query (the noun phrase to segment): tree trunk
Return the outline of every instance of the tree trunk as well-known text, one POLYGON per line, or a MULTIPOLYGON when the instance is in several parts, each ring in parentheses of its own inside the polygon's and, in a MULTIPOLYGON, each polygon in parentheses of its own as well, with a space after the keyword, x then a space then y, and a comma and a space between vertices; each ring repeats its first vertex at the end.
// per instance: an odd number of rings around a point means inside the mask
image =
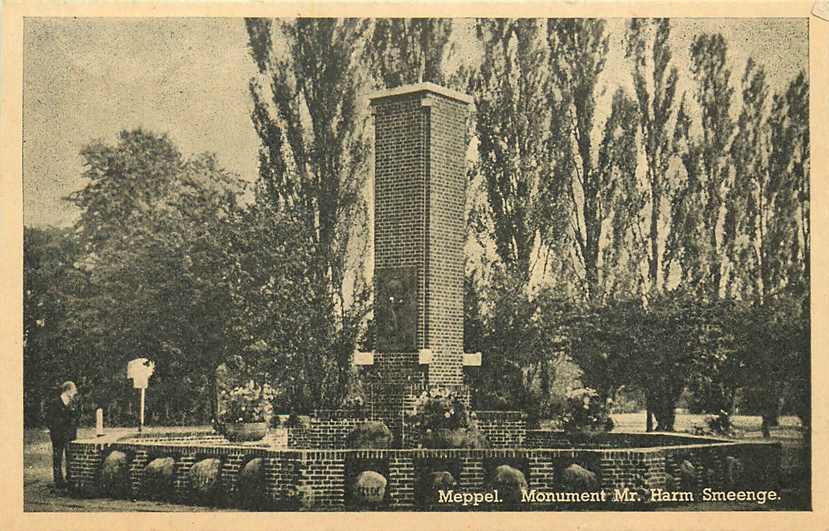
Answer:
POLYGON ((211 425, 215 425, 219 422, 218 415, 218 391, 216 372, 219 364, 213 363, 210 366, 208 377, 208 381, 210 398, 210 421, 211 425))
POLYGON ((549 399, 550 395, 551 386, 550 382, 549 367, 549 360, 545 357, 541 361, 541 370, 542 374, 541 379, 541 391, 543 399, 549 399))
POLYGON ((657 431, 664 432, 670 432, 674 431, 675 419, 675 412, 673 407, 666 407, 661 409, 657 417, 657 431))
POLYGON ((649 393, 646 393, 646 432, 652 432, 653 429, 652 402, 651 398, 649 393))
POLYGON ((658 225, 659 219, 659 203, 661 199, 656 181, 656 177, 653 175, 654 171, 651 171, 651 195, 652 199, 651 204, 650 228, 649 232, 650 236, 651 254, 649 264, 649 275, 651 282, 650 290, 652 294, 656 295, 658 288, 657 282, 659 267, 658 243, 659 239, 658 225))

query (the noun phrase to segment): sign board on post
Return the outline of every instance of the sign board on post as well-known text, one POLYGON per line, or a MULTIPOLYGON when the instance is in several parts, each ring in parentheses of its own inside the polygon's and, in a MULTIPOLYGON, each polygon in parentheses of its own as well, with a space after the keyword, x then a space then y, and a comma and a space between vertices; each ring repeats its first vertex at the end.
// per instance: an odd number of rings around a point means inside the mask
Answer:
POLYGON ((129 362, 127 368, 127 377, 133 380, 133 387, 137 389, 147 388, 149 377, 154 373, 154 363, 146 358, 136 358, 129 362))
POLYGON ((139 432, 142 431, 144 420, 144 413, 145 391, 148 385, 149 377, 154 373, 154 362, 144 358, 136 358, 129 362, 127 368, 127 377, 133 380, 133 387, 140 390, 139 425, 139 432))

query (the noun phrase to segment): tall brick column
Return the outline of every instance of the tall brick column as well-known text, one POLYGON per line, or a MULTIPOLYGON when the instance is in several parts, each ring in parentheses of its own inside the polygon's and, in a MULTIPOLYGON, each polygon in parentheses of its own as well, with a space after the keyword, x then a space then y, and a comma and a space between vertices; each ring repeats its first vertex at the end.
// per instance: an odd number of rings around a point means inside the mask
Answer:
POLYGON ((406 389, 440 386, 463 386, 463 321, 464 231, 466 127, 471 97, 427 82, 384 91, 371 97, 375 128, 375 176, 374 187, 375 317, 376 325, 374 369, 387 390, 382 393, 388 403, 376 406, 399 410, 409 394, 406 389))
POLYGON ((375 247, 375 317, 378 322, 375 363, 387 381, 422 381, 429 385, 457 385, 463 383, 463 306, 466 122, 471 101, 469 96, 429 83, 422 83, 381 92, 371 98, 375 121, 375 247), (431 360, 421 353, 425 350, 431 351, 431 360))

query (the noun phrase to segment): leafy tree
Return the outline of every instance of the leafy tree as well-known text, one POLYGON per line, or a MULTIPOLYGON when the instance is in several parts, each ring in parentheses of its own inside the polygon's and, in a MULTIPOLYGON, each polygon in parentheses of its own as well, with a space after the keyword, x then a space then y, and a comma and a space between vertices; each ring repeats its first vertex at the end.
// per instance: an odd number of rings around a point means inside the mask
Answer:
POLYGON ((724 298, 717 301, 700 305, 701 326, 695 339, 699 347, 691 362, 691 371, 688 387, 692 394, 692 407, 698 411, 719 414, 722 410, 733 414, 737 401, 739 388, 743 383, 742 379, 745 368, 745 363, 740 350, 740 330, 744 322, 746 303, 732 298, 724 298))
POLYGON ((467 275, 464 280, 464 352, 481 352, 485 346, 485 327, 484 318, 482 314, 482 289, 474 272, 472 275, 467 275))
POLYGON ((137 130, 121 132, 117 146, 95 143, 83 149, 89 183, 69 198, 83 209, 77 228, 84 250, 78 268, 85 278, 82 286, 69 300, 72 318, 67 324, 69 338, 76 342, 76 349, 94 353, 100 361, 90 384, 99 406, 120 400, 126 388, 122 373, 128 359, 144 355, 156 361, 155 388, 162 392, 150 395, 150 409, 198 408, 198 401, 207 404, 214 371, 227 351, 238 347, 228 329, 232 308, 228 278, 228 242, 233 239, 228 226, 237 209, 242 186, 208 154, 185 159, 167 137, 137 130), (145 182, 155 180, 162 184, 165 194, 140 192, 145 182), (198 392, 186 396, 182 381, 198 392), (122 207, 100 210, 108 202, 122 207))
POLYGON ((542 366, 549 364, 547 348, 538 348, 537 300, 530 294, 529 283, 538 257, 533 251, 541 232, 555 221, 538 214, 544 203, 541 194, 542 180, 545 176, 546 156, 544 145, 547 108, 544 93, 546 82, 543 28, 536 19, 478 19, 475 25, 476 34, 482 46, 484 56, 476 73, 469 79, 469 91, 475 98, 476 111, 474 125, 478 151, 478 161, 470 171, 470 176, 481 175, 485 203, 470 209, 469 221, 478 231, 476 236, 489 231, 499 263, 485 265, 486 276, 468 279, 465 301, 465 346, 484 353, 482 366, 473 378, 472 387, 480 390, 477 406, 486 408, 529 407, 532 402, 531 387, 538 376, 544 388, 549 388, 549 371, 541 371, 542 366), (500 393, 491 392, 497 382, 500 393))
POLYGON ((716 358, 720 344, 717 326, 712 327, 709 307, 691 294, 680 290, 666 293, 650 302, 641 325, 634 329, 638 340, 638 356, 634 365, 638 387, 645 391, 647 408, 654 413, 657 431, 673 431, 676 405, 693 372, 696 360, 716 358))
POLYGON ((77 355, 65 339, 66 301, 79 279, 74 265, 79 255, 78 242, 70 229, 24 227, 23 255, 23 357, 24 423, 28 426, 36 425, 44 420, 46 400, 57 393, 57 386, 64 381, 71 379, 80 381, 89 360, 77 355))
POLYGON ((765 437, 769 437, 769 427, 776 425, 778 414, 785 398, 792 400, 795 412, 799 415, 807 431, 809 424, 809 386, 807 382, 809 359, 809 316, 804 314, 804 305, 795 297, 784 296, 762 304, 749 305, 742 315, 742 326, 738 328, 740 350, 738 354, 744 365, 741 382, 752 396, 762 417, 762 430, 765 437))
POLYGON ((639 365, 636 358, 639 354, 635 327, 640 326, 643 321, 643 307, 635 300, 619 300, 600 305, 582 304, 570 317, 568 331, 570 355, 582 370, 582 382, 584 386, 597 390, 602 399, 613 398, 620 387, 635 385, 635 368, 639 365))
POLYGON ((143 354, 157 362, 152 391, 148 396, 148 410, 166 419, 183 414, 186 421, 207 420, 215 413, 216 368, 231 357, 240 356, 253 374, 273 384, 281 391, 281 406, 307 411, 323 401, 336 400, 336 360, 319 352, 338 352, 348 348, 330 328, 336 301, 316 284, 317 279, 307 272, 317 253, 306 231, 303 214, 276 208, 265 203, 240 204, 246 187, 233 176, 220 168, 212 156, 183 157, 166 137, 143 132, 123 133, 117 146, 100 145, 85 152, 99 180, 89 183, 89 188, 101 191, 117 181, 127 194, 142 177, 156 151, 131 150, 132 144, 168 144, 167 153, 175 153, 177 173, 171 175, 167 194, 126 214, 133 222, 120 228, 81 261, 86 280, 84 288, 72 300, 72 336, 102 359, 94 376, 95 402, 107 406, 126 392, 122 374, 127 359, 143 354), (100 162, 120 161, 116 168, 94 166, 100 162))
POLYGON ((731 147, 735 176, 724 227, 730 241, 733 266, 729 280, 729 287, 737 283, 742 289, 738 294, 762 302, 785 291, 803 292, 804 285, 808 285, 809 225, 808 84, 802 74, 793 79, 784 93, 773 96, 771 112, 767 114, 766 104, 768 92, 763 69, 749 59, 743 79, 743 108, 738 120, 738 130, 731 147))
POLYGON ((257 201, 298 219, 314 252, 307 264, 307 274, 320 302, 329 298, 335 303, 319 305, 315 333, 335 349, 317 352, 318 356, 330 356, 340 378, 330 390, 321 385, 312 385, 303 403, 307 405, 337 402, 346 390, 352 354, 367 307, 368 289, 362 277, 362 258, 364 249, 354 247, 362 242, 366 245, 366 208, 361 192, 365 181, 368 146, 365 136, 367 115, 358 105, 358 95, 364 86, 356 59, 363 44, 368 23, 354 19, 300 19, 279 22, 263 19, 247 19, 250 52, 260 75, 250 81, 250 92, 253 103, 252 121, 261 142, 257 201), (353 282, 351 286, 345 285, 348 272, 353 282), (350 263, 349 256, 356 256, 358 263, 350 263))
MULTIPOLYGON (((707 396, 711 407, 733 410, 737 388, 742 388, 750 406, 762 414, 764 434, 776 423, 782 397, 788 397, 808 417, 808 394, 790 392, 806 380, 809 355, 808 342, 796 339, 808 336, 809 320, 808 301, 808 257, 809 252, 808 193, 808 122, 808 86, 803 75, 795 78, 783 93, 774 96, 768 111, 768 89, 763 68, 749 59, 742 80, 742 105, 730 149, 733 183, 724 182, 728 168, 720 168, 721 186, 711 186, 705 168, 718 168, 709 161, 722 158, 717 154, 706 155, 706 149, 716 151, 721 141, 694 140, 689 132, 690 121, 681 105, 675 136, 688 177, 687 186, 674 197, 675 231, 669 240, 683 269, 685 286, 702 286, 698 293, 712 299, 720 292, 739 301, 712 304, 708 330, 719 327, 720 348, 704 351, 696 361, 691 385, 700 398, 707 396), (714 263, 726 276, 714 291, 711 253, 711 227, 720 232, 718 241, 727 260, 714 263), (719 203, 721 210, 716 227, 712 218, 707 221, 698 219, 699 213, 719 203), (791 375, 780 372, 776 365, 791 367, 791 375), (712 195, 722 191, 722 204, 712 195), (784 322, 794 329, 777 325, 784 322)), ((723 94, 725 80, 714 75, 710 64, 705 85, 710 96, 718 85, 723 94), (719 79, 719 85, 709 79, 719 79)), ((709 114, 715 117, 711 123, 728 121, 713 110, 723 98, 709 100, 709 114)), ((725 46, 708 43, 721 52, 725 46)))
POLYGON ((315 248, 308 241, 304 225, 296 220, 302 216, 293 216, 261 204, 255 204, 244 210, 234 225, 233 241, 228 244, 233 260, 228 273, 233 283, 232 289, 234 313, 232 327, 243 339, 239 350, 249 370, 260 378, 267 378, 280 392, 280 407, 285 410, 309 412, 318 407, 321 402, 332 404, 337 400, 338 368, 334 357, 319 355, 325 352, 336 352, 349 347, 338 343, 342 338, 332 331, 329 316, 334 314, 335 301, 324 291, 319 290, 312 277, 307 274, 307 265, 314 257, 315 248))
POLYGON ((804 424, 808 426, 809 393, 787 393, 786 387, 794 383, 801 386, 808 379, 810 353, 808 340, 810 323, 809 304, 810 269, 809 176, 808 82, 801 72, 789 84, 784 93, 773 96, 769 119, 768 180, 756 185, 758 201, 763 207, 756 210, 755 217, 765 230, 753 234, 752 245, 758 256, 759 308, 755 318, 770 320, 770 331, 776 321, 784 327, 771 337, 761 334, 769 343, 749 343, 756 349, 754 354, 761 364, 757 369, 762 374, 774 374, 778 376, 757 380, 752 387, 760 397, 764 434, 768 435, 769 427, 776 424, 780 397, 788 394, 797 406, 804 424), (777 374, 772 360, 787 360, 786 366, 792 368, 791 374, 777 374))
POLYGON ((465 336, 465 345, 484 353, 481 369, 472 378, 473 395, 477 401, 476 406, 480 409, 520 409, 537 412, 537 402, 550 397, 550 383, 554 378, 555 362, 565 350, 565 317, 570 305, 557 291, 548 288, 531 295, 527 292, 523 280, 499 265, 495 267, 489 287, 477 293, 475 286, 469 286, 466 299, 468 312, 467 320, 477 324, 465 336), (479 314, 474 313, 475 307, 468 303, 479 297, 482 299, 479 306, 483 311, 479 314))
POLYGON ((532 319, 538 308, 527 294, 524 283, 501 267, 496 266, 490 287, 483 292, 483 338, 479 339, 484 358, 477 376, 472 382, 477 409, 503 409, 526 408, 532 399, 525 381, 523 368, 527 365, 536 345, 538 331, 532 319))
POLYGON ((584 304, 571 314, 568 327, 569 353, 583 370, 582 380, 585 385, 598 390, 602 398, 613 398, 621 387, 644 390, 647 408, 657 420, 656 429, 660 431, 673 431, 676 405, 684 389, 694 375, 699 373, 698 364, 712 371, 715 363, 731 360, 727 349, 734 344, 728 342, 726 320, 719 319, 723 314, 686 293, 680 291, 665 293, 651 299, 646 306, 641 299, 626 298, 599 304, 584 304))
POLYGON ((110 239, 129 229, 137 221, 153 217, 161 201, 175 186, 184 161, 179 151, 166 137, 150 134, 140 129, 120 132, 118 148, 112 148, 101 142, 92 142, 81 151, 85 169, 82 175, 89 184, 67 197, 81 212, 77 226, 84 252, 90 253, 89 258, 94 260, 94 254, 110 239))
MULTIPOLYGON (((555 295, 530 293, 527 287, 538 258, 544 256, 545 272, 550 261, 561 282, 579 297, 601 299, 604 293, 619 291, 639 292, 641 284, 637 254, 642 252, 632 225, 643 205, 636 181, 636 104, 620 90, 615 93, 598 147, 592 141, 598 76, 603 70, 608 44, 602 21, 549 21, 546 48, 543 43, 544 34, 537 21, 485 20, 477 23, 478 35, 484 46, 484 60, 471 88, 476 97, 479 158, 493 224, 495 249, 506 269, 491 284, 493 326, 488 328, 487 358, 481 371, 491 370, 493 378, 510 372, 496 365, 500 356, 513 363, 521 359, 525 402, 538 375, 548 375, 564 348, 562 343, 565 306, 555 295), (575 275, 581 278, 575 285, 567 281, 575 275)), ((549 378, 541 378, 542 397, 549 392, 549 378)))

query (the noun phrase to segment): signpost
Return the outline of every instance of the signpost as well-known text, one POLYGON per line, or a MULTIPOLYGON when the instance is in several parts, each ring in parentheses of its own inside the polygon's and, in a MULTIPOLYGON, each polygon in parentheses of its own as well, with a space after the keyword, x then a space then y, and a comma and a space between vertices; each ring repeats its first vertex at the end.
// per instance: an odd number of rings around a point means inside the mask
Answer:
POLYGON ((133 387, 140 390, 139 422, 138 431, 141 432, 144 424, 144 415, 145 393, 148 383, 149 377, 154 373, 154 362, 144 358, 136 358, 129 362, 127 368, 127 377, 133 380, 133 387))

